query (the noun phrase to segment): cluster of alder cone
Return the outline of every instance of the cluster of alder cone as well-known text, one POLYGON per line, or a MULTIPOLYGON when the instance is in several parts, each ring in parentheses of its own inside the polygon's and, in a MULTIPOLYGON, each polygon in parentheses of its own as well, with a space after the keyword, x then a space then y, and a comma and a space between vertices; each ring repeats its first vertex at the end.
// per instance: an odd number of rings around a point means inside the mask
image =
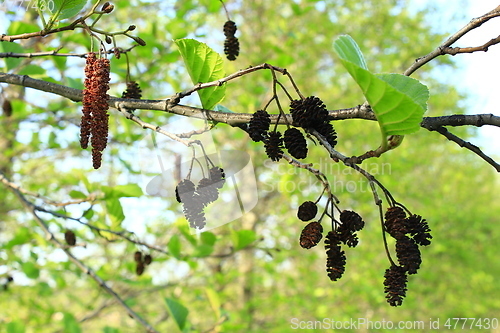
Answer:
MULTIPOLYGON (((411 214, 407 217, 405 211, 402 207, 394 205, 387 210, 384 218, 383 231, 393 237, 396 241, 395 251, 397 256, 398 265, 393 261, 388 251, 387 253, 391 266, 386 270, 384 283, 387 302, 392 306, 400 306, 406 294, 407 286, 407 275, 416 273, 422 263, 419 247, 429 245, 432 237, 427 222, 418 215, 411 214)), ((323 228, 321 221, 324 216, 332 217, 332 230, 325 236, 325 245, 327 257, 326 268, 329 278, 333 281, 340 279, 345 271, 346 257, 341 245, 356 247, 359 241, 356 232, 362 230, 365 224, 360 215, 353 211, 347 210, 340 211, 339 222, 334 217, 333 202, 331 206, 327 204, 325 210, 319 219, 308 223, 301 232, 299 243, 302 248, 309 249, 317 245, 323 237, 323 228)), ((270 131, 270 115, 264 110, 258 110, 253 115, 249 123, 247 130, 252 140, 257 142, 262 141, 265 147, 266 153, 271 160, 279 161, 282 157, 284 147, 295 159, 302 159, 306 157, 308 152, 306 139, 298 128, 288 126, 283 136, 277 129, 277 125, 270 131)), ((336 133, 328 118, 328 112, 325 105, 318 97, 312 96, 299 100, 292 100, 290 104, 290 113, 292 117, 292 126, 299 127, 307 131, 315 130, 333 147, 337 144, 337 139, 336 133)), ((297 215, 299 219, 306 222, 314 219, 318 212, 317 203, 321 197, 316 202, 306 201, 299 206, 297 215)), ((387 249, 387 243, 384 236, 384 241, 387 249)), ((328 203, 332 200, 330 195, 328 203)))
POLYGON ((208 170, 208 177, 201 178, 196 186, 189 178, 189 176, 179 182, 175 189, 176 200, 183 205, 183 211, 187 220, 191 228, 203 229, 206 224, 206 220, 204 210, 207 205, 217 200, 219 195, 219 190, 225 185, 225 174, 223 169, 217 166, 214 166, 208 170))
POLYGON ((224 52, 226 55, 228 60, 232 61, 236 60, 236 58, 239 54, 240 47, 239 46, 239 41, 235 34, 237 30, 237 27, 234 21, 229 20, 225 22, 223 28, 223 32, 225 36, 224 48, 224 52))
POLYGON ((146 267, 150 265, 153 259, 151 255, 149 254, 143 255, 143 253, 137 250, 134 254, 134 260, 136 263, 136 274, 139 276, 143 274, 146 267))

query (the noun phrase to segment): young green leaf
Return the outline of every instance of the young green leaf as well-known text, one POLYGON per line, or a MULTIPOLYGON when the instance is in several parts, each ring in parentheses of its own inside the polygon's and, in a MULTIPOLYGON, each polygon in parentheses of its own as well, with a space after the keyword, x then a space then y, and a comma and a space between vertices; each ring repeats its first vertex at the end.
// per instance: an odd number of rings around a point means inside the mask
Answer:
POLYGON ((362 90, 368 102, 372 108, 376 116, 386 143, 385 137, 391 135, 403 135, 415 132, 420 128, 420 124, 427 107, 426 103, 429 96, 428 88, 415 79, 396 74, 383 74, 377 75, 372 73, 368 70, 362 54, 357 44, 351 37, 346 35, 338 38, 334 43, 334 49, 340 57, 343 65, 358 84, 362 90))
POLYGON ((74 16, 80 12, 86 4, 88 0, 53 0, 53 7, 49 7, 49 9, 55 17, 53 17, 53 21, 61 20, 69 18, 74 16))
MULTIPOLYGON (((224 77, 223 60, 220 55, 205 44, 192 39, 178 39, 175 42, 182 56, 193 84, 205 83, 217 80, 224 77)), ((204 109, 211 109, 224 98, 225 92, 225 86, 208 87, 197 91, 204 109)))
POLYGON ((180 303, 173 299, 169 298, 165 298, 165 300, 167 304, 168 309, 175 321, 180 330, 183 331, 184 328, 186 323, 187 316, 189 312, 187 308, 180 303))

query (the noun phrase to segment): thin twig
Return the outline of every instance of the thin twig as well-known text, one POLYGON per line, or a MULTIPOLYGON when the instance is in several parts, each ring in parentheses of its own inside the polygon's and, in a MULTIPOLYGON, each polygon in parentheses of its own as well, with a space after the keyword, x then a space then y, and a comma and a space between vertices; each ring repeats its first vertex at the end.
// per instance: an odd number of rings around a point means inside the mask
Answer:
MULTIPOLYGON (((0 52, 0 58, 31 58, 40 57, 53 56, 70 57, 74 57, 85 58, 89 53, 60 53, 59 50, 63 48, 61 47, 55 50, 43 52, 29 53, 0 52)), ((118 48, 118 52, 122 54, 126 54, 139 45, 135 44, 127 49, 118 48)), ((107 54, 114 54, 116 49, 112 48, 113 49, 107 50, 107 54)))
POLYGON ((448 131, 446 128, 441 126, 432 130, 439 133, 447 138, 447 139, 456 143, 461 147, 469 149, 495 168, 497 172, 500 172, 500 165, 490 157, 485 154, 480 148, 476 146, 471 143, 464 140, 448 131))
POLYGON ((442 44, 430 53, 416 60, 404 73, 404 75, 409 76, 417 70, 437 57, 443 55, 448 54, 452 54, 445 51, 450 50, 450 46, 453 44, 470 31, 479 27, 486 22, 493 18, 500 16, 500 6, 491 11, 477 18, 472 19, 468 24, 451 36, 442 44))

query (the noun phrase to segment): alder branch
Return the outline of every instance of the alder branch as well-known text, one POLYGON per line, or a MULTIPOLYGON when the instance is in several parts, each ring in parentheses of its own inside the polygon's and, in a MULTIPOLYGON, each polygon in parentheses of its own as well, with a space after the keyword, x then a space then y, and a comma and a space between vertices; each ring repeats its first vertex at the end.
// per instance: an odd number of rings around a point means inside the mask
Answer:
POLYGON ((447 47, 442 50, 446 54, 453 55, 451 56, 461 53, 471 53, 483 51, 481 52, 487 52, 490 46, 496 45, 496 44, 500 43, 500 36, 496 37, 498 38, 492 39, 488 42, 480 46, 474 47, 447 47))
MULTIPOLYGON (((77 218, 54 211, 45 208, 30 202, 30 203, 35 209, 37 211, 49 214, 55 217, 75 221, 95 231, 102 236, 102 233, 109 233, 124 239, 125 240, 134 244, 146 247, 152 250, 168 255, 169 253, 162 248, 137 240, 131 238, 124 234, 125 232, 135 236, 135 233, 130 231, 115 231, 113 230, 100 228, 81 220, 81 218, 77 218)), ((29 191, 14 183, 6 179, 4 174, 0 172, 0 181, 5 185, 14 190, 18 191, 23 194, 39 198, 53 206, 59 207, 91 201, 96 201, 96 195, 91 194, 88 198, 72 202, 60 203, 42 196, 37 193, 29 191)))
POLYGON ((9 186, 10 182, 0 170, 0 181, 3 183, 15 194, 27 211, 29 211, 37 223, 46 235, 48 240, 56 246, 65 252, 69 259, 83 272, 88 275, 103 289, 109 294, 126 310, 128 314, 146 328, 147 332, 158 333, 153 327, 128 306, 122 298, 98 275, 94 271, 73 255, 69 249, 56 238, 49 228, 48 224, 43 219, 38 216, 37 211, 38 211, 37 206, 27 200, 23 194, 18 190, 9 186))
MULTIPOLYGON (((128 99, 111 97, 108 102, 110 106, 119 110, 130 109, 161 111, 194 118, 213 121, 235 126, 248 123, 253 114, 245 113, 236 113, 208 110, 201 108, 171 103, 171 99, 161 100, 148 100, 128 99)), ((0 82, 27 87, 61 96, 75 102, 81 102, 82 98, 82 90, 77 89, 51 82, 35 79, 25 75, 9 74, 0 72, 0 82)), ((469 125, 479 127, 485 125, 490 125, 500 127, 500 117, 492 114, 480 114, 476 115, 456 115, 433 117, 424 117, 421 126, 428 129, 432 127, 443 126, 462 126, 469 125)), ((376 120, 375 116, 369 105, 362 104, 351 108, 346 108, 329 111, 329 116, 331 120, 342 120, 353 119, 376 120)), ((286 124, 292 122, 291 115, 287 115, 285 120, 282 116, 279 120, 278 124, 286 124)), ((271 114, 271 121, 274 125, 278 120, 279 114, 271 114)), ((141 120, 132 117, 132 121, 141 120)), ((123 115, 128 116, 127 111, 123 115)))
MULTIPOLYGON (((0 52, 0 58, 30 58, 50 56, 73 57, 85 58, 90 53, 62 53, 58 52, 63 48, 59 47, 58 49, 50 51, 43 52, 29 53, 0 52)), ((139 45, 135 44, 127 49, 115 48, 107 50, 106 54, 115 54, 115 49, 121 54, 124 54, 129 52, 133 49, 139 45)))
MULTIPOLYGON (((493 18, 500 16, 500 5, 493 10, 477 18, 473 18, 470 22, 461 29, 451 36, 442 44, 430 53, 416 60, 404 73, 404 75, 409 76, 421 67, 428 63, 439 56, 447 54, 453 54, 449 52, 455 52, 449 47, 469 32, 479 27, 486 22, 493 18)), ((458 52, 454 54, 461 53, 466 53, 464 52, 458 52)), ((497 42, 493 44, 497 44, 497 42)), ((488 43, 484 44, 487 45, 488 43)))
POLYGON ((439 126, 435 128, 429 130, 432 131, 436 131, 447 138, 447 139, 456 143, 461 147, 469 149, 495 168, 497 172, 500 172, 500 165, 490 157, 485 154, 480 148, 470 143, 451 133, 444 127, 439 126))

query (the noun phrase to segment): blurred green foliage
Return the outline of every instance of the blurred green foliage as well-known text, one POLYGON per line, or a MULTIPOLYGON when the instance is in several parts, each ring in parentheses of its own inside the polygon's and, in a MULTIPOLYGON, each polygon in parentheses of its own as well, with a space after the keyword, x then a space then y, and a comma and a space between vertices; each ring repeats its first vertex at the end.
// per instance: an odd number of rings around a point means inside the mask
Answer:
MULTIPOLYGON (((78 142, 80 105, 54 96, 19 87, 1 87, 12 102, 13 116, 0 118, 0 170, 25 189, 63 203, 95 195, 93 204, 86 203, 49 208, 81 219, 86 224, 127 234, 165 251, 151 251, 154 261, 141 277, 135 275, 134 251, 147 249, 80 223, 43 214, 52 231, 62 242, 66 228, 75 231, 78 246, 71 251, 110 285, 136 311, 160 332, 290 332, 293 318, 304 321, 331 319, 344 322, 359 317, 374 321, 426 321, 456 317, 497 318, 500 305, 500 264, 497 258, 498 221, 500 206, 493 204, 499 177, 482 160, 436 134, 422 130, 405 138, 401 146, 378 159, 365 160, 363 167, 374 174, 402 204, 428 220, 434 237, 431 246, 422 249, 423 264, 418 274, 410 276, 408 295, 402 307, 392 308, 384 301, 383 274, 389 263, 384 253, 377 209, 366 181, 351 170, 333 162, 324 150, 311 143, 308 161, 327 175, 343 209, 355 209, 367 221, 357 248, 347 250, 346 274, 334 284, 326 277, 324 245, 306 251, 298 246, 298 237, 304 224, 296 218, 296 210, 302 201, 315 200, 321 190, 314 177, 283 162, 269 163, 260 144, 252 142, 242 130, 219 123, 211 132, 219 148, 246 151, 250 156, 258 180, 259 202, 255 208, 238 220, 199 235, 192 235, 174 196, 163 199, 144 196, 139 186, 141 169, 134 154, 138 142, 148 133, 110 109, 110 140, 101 170, 91 170, 90 152, 80 150, 78 142)), ((400 73, 415 60, 440 44, 446 36, 434 33, 426 11, 409 11, 409 1, 397 0, 337 1, 300 0, 291 1, 227 1, 226 6, 236 24, 242 52, 236 61, 224 63, 226 73, 265 62, 288 69, 303 94, 319 96, 331 110, 363 104, 363 96, 334 54, 331 43, 338 35, 349 34, 357 41, 373 72, 400 73)), ((0 332, 138 332, 144 330, 107 294, 54 247, 11 192, 3 189, 0 193, 0 283, 10 276, 14 278, 0 293, 0 332)), ((219 0, 135 1, 117 0, 113 13, 102 17, 98 27, 106 31, 120 31, 132 24, 147 46, 134 48, 129 54, 131 78, 140 83, 144 98, 160 99, 193 85, 172 40, 180 38, 195 38, 222 54, 223 42, 222 27, 227 18, 219 0)), ((84 59, 76 57, 48 57, 1 60, 0 67, 11 73, 21 73, 82 89, 84 59)), ((452 78, 435 77, 439 66, 454 66, 450 58, 439 58, 414 75, 431 89, 428 116, 467 112, 459 104, 465 97, 457 91, 452 78)), ((271 74, 261 71, 228 83, 224 106, 235 112, 255 112, 271 97, 271 74)), ((334 123, 339 137, 338 150, 347 155, 359 155, 378 146, 380 134, 376 122, 353 120, 334 123)), ((90 44, 88 35, 80 30, 10 44, 0 43, 2 52, 44 52, 63 46, 62 52, 86 53, 90 44)), ((8 34, 36 31, 37 15, 31 9, 7 11, 8 34)), ((125 87, 127 64, 124 57, 111 59, 112 77, 110 95, 120 96, 125 87)), ((136 110, 143 120, 160 125, 178 120, 179 116, 136 110)), ((472 129, 453 129, 464 138, 474 138, 472 129)), ((133 43, 126 38, 118 40, 119 47, 127 48, 133 43)), ((38 204, 47 205, 39 198, 29 197, 38 204)), ((372 331, 361 326, 359 332, 372 331)))

